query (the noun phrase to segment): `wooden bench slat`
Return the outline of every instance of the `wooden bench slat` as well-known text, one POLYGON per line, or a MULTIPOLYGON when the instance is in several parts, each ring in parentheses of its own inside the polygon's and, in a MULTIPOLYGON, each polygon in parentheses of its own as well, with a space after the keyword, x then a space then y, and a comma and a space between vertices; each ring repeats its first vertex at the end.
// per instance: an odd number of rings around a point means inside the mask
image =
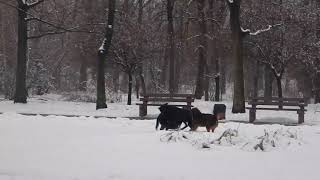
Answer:
POLYGON ((186 97, 194 98, 194 94, 148 94, 144 95, 140 95, 143 97, 175 97, 188 98, 186 97))
POLYGON ((173 102, 182 103, 182 102, 186 103, 185 105, 179 104, 169 104, 172 106, 177 106, 189 108, 194 107, 190 104, 193 102, 194 102, 194 95, 192 94, 144 94, 140 99, 141 102, 142 100, 142 103, 137 103, 138 106, 139 104, 139 114, 140 116, 144 116, 147 115, 147 106, 160 106, 164 104, 165 103, 173 102))
POLYGON ((154 101, 165 102, 194 102, 194 99, 181 99, 165 98, 140 98, 140 101, 146 101, 150 102, 154 101))
POLYGON ((306 106, 308 105, 304 103, 300 103, 284 102, 257 102, 253 101, 252 103, 251 101, 247 103, 250 105, 269 105, 280 106, 278 105, 287 106, 306 106))
POLYGON ((263 110, 268 110, 283 111, 298 111, 302 110, 303 111, 308 111, 304 109, 291 109, 285 108, 281 109, 277 108, 258 108, 246 107, 246 109, 250 109, 263 110))
MULTIPOLYGON (((187 106, 194 107, 192 105, 188 105, 184 104, 186 105, 178 104, 168 104, 168 106, 172 106, 187 107, 187 106)), ((160 106, 164 104, 162 104, 145 104, 148 106, 160 106)), ((136 103, 136 105, 145 105, 142 103, 136 103)))
POLYGON ((253 100, 254 100, 258 101, 256 100, 271 101, 294 101, 301 102, 305 102, 308 100, 305 98, 287 98, 271 97, 266 98, 268 97, 253 97, 255 98, 249 98, 253 100))

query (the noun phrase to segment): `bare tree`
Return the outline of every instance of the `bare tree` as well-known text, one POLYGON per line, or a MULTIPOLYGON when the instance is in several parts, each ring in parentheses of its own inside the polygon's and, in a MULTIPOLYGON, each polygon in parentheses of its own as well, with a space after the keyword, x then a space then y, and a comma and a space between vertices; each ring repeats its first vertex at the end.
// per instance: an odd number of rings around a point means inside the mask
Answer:
POLYGON ((115 16, 115 10, 116 4, 115 0, 110 0, 109 2, 108 17, 107 23, 105 29, 105 33, 103 42, 98 51, 98 59, 97 66, 98 64, 97 70, 98 68, 97 75, 97 92, 96 109, 100 109, 107 108, 106 100, 105 87, 105 79, 104 75, 105 75, 104 71, 105 67, 105 59, 109 52, 109 48, 110 48, 113 35, 114 22, 115 16))
POLYGON ((27 65, 27 52, 28 44, 27 46, 28 34, 28 12, 30 9, 35 7, 44 1, 45 0, 39 0, 33 3, 28 3, 28 1, 22 0, 17 0, 18 20, 18 41, 17 60, 16 81, 16 87, 14 101, 16 103, 26 103, 27 101, 26 77, 27 65))
POLYGON ((167 27, 168 43, 168 48, 169 66, 169 91, 170 93, 174 93, 176 90, 174 89, 175 85, 175 76, 174 78, 175 70, 175 49, 174 34, 173 15, 174 6, 175 0, 167 0, 167 19, 168 23, 167 27))
POLYGON ((207 48, 207 36, 206 38, 207 33, 207 29, 205 11, 205 0, 198 0, 196 1, 197 5, 198 14, 199 30, 200 31, 199 38, 199 45, 197 48, 199 58, 198 59, 198 66, 197 70, 198 70, 196 82, 195 97, 195 98, 199 99, 203 96, 204 88, 204 79, 205 67, 207 63, 207 52, 206 54, 207 48))

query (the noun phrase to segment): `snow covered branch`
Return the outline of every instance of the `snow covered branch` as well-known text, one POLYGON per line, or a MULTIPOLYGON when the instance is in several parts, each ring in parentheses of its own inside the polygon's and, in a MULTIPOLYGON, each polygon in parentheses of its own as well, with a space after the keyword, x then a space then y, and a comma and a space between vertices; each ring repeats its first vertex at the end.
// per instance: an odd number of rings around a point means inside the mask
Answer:
POLYGON ((54 31, 45 32, 41 34, 36 35, 28 36, 28 39, 35 39, 47 36, 60 34, 67 33, 81 33, 98 34, 102 34, 91 30, 81 30, 79 29, 83 26, 77 26, 69 28, 67 28, 56 26, 55 28, 58 30, 54 31))
POLYGON ((250 32, 252 31, 249 29, 245 29, 241 27, 241 31, 245 34, 248 34, 254 36, 261 34, 261 33, 270 31, 272 28, 283 25, 281 24, 277 24, 273 25, 268 25, 268 27, 264 29, 261 29, 254 32, 250 32))
POLYGON ((31 3, 27 3, 26 1, 26 3, 28 7, 28 8, 32 8, 42 3, 43 2, 45 1, 43 0, 38 0, 38 1, 31 3))

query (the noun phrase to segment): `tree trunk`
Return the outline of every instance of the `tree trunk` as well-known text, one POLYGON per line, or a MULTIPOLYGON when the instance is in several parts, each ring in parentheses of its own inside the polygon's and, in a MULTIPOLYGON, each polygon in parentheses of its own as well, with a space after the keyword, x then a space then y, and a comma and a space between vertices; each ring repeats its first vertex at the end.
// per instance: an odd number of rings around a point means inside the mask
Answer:
MULTIPOLYGON (((144 80, 143 69, 143 63, 140 63, 138 69, 138 74, 140 82, 138 83, 137 84, 137 98, 139 98, 139 95, 140 85, 142 89, 142 94, 146 94, 147 93, 146 89, 145 78, 144 80)), ((142 28, 142 24, 143 10, 144 7, 143 2, 144 2, 143 0, 139 0, 139 8, 138 19, 138 23, 140 27, 140 29, 142 28)), ((141 42, 142 44, 141 40, 142 41, 140 37, 139 46, 140 47, 141 47, 141 42)), ((140 35, 142 35, 141 32, 140 35)), ((142 48, 138 48, 140 49, 142 48)))
MULTIPOLYGON (((317 19, 316 32, 316 36, 319 41, 320 39, 320 13, 317 13, 317 19)), ((316 1, 317 4, 316 5, 318 12, 320 11, 320 1, 316 1)))
POLYGON ((130 71, 128 74, 128 79, 129 77, 128 82, 128 96, 127 105, 131 105, 132 99, 132 80, 133 82, 132 74, 130 71))
POLYGON ((216 86, 215 93, 215 101, 220 101, 220 74, 218 74, 217 76, 216 74, 215 81, 215 88, 216 86))
POLYGON ((109 0, 109 1, 108 22, 105 28, 105 33, 104 40, 98 52, 98 59, 97 66, 98 64, 97 81, 97 92, 96 109, 108 108, 107 107, 106 101, 105 86, 105 78, 104 76, 105 60, 110 48, 113 35, 113 28, 115 12, 115 6, 116 0, 109 0))
POLYGON ((311 79, 313 79, 312 82, 312 92, 314 96, 314 102, 315 104, 320 103, 320 74, 316 73, 316 75, 311 79))
POLYGON ((197 50, 198 52, 198 70, 196 82, 195 97, 197 99, 201 99, 203 95, 204 89, 204 76, 206 61, 207 54, 206 53, 207 47, 207 43, 206 39, 207 31, 205 15, 204 9, 205 7, 205 0, 197 0, 197 4, 199 23, 200 36, 199 39, 199 46, 197 50))
MULTIPOLYGON (((226 83, 227 85, 226 80, 227 82, 226 75, 226 67, 225 63, 220 64, 222 65, 221 70, 221 77, 220 75, 221 79, 221 94, 226 94, 226 83)), ((219 99, 222 100, 222 99, 223 98, 219 99)))
POLYGON ((313 103, 317 104, 320 103, 320 89, 315 89, 314 94, 315 102, 313 103))
POLYGON ((272 96, 272 89, 273 79, 273 75, 270 69, 267 65, 265 65, 264 72, 264 97, 269 98, 273 97, 272 96))
MULTIPOLYGON (((186 39, 184 35, 184 13, 185 9, 184 8, 180 8, 179 11, 179 16, 178 21, 179 27, 178 32, 179 30, 179 37, 180 51, 177 52, 177 54, 178 58, 176 58, 175 69, 175 81, 174 92, 178 92, 179 90, 179 86, 181 75, 181 73, 182 67, 178 65, 180 65, 183 64, 185 60, 185 43, 186 39)), ((184 4, 183 6, 185 7, 186 5, 184 4)), ((186 3, 185 1, 184 3, 186 3)))
POLYGON ((115 93, 119 93, 118 92, 120 88, 119 79, 120 73, 118 68, 113 68, 113 72, 112 74, 113 80, 112 78, 113 86, 114 86, 113 90, 115 93))
MULTIPOLYGON (((220 101, 220 64, 219 59, 220 61, 219 52, 219 47, 217 41, 217 39, 212 39, 211 41, 213 52, 212 56, 211 54, 212 60, 212 62, 215 63, 215 79, 214 77, 215 83, 215 96, 214 100, 216 101, 220 101)), ((209 0, 209 18, 214 19, 214 0, 209 0)), ((213 34, 215 33, 217 28, 215 28, 214 21, 210 21, 211 26, 211 30, 213 34)))
POLYGON ((107 108, 106 100, 105 85, 105 76, 104 78, 105 70, 105 57, 104 53, 99 53, 98 63, 97 82, 97 94, 96 109, 100 109, 107 108))
POLYGON ((141 71, 140 69, 139 74, 140 85, 142 89, 142 94, 147 94, 146 85, 143 73, 142 69, 141 71))
POLYGON ((28 36, 27 21, 26 22, 28 6, 21 1, 18 1, 18 9, 19 7, 18 14, 18 43, 17 58, 16 79, 16 87, 14 99, 14 103, 27 103, 27 96, 26 81, 27 61, 27 40, 28 36))
MULTIPOLYGON (((221 77, 220 72, 220 64, 219 57, 216 57, 215 64, 216 69, 215 82, 215 101, 220 101, 220 75, 221 77)), ((217 50, 216 53, 217 55, 217 50)))
POLYGON ((242 47, 242 42, 243 34, 240 27, 240 4, 241 0, 234 0, 231 4, 229 0, 228 0, 227 1, 230 11, 230 24, 232 33, 232 37, 233 45, 232 43, 233 53, 233 77, 234 85, 233 90, 234 88, 232 113, 245 113, 245 108, 244 87, 243 62, 242 47))
MULTIPOLYGON (((1 30, 0 39, 0 65, 2 65, 2 67, 0 67, 0 76, 4 76, 6 71, 6 66, 5 49, 5 42, 4 33, 5 35, 4 26, 5 26, 4 23, 2 13, 2 9, 0 9, 0 32, 1 30)), ((0 77, 1 80, 0 85, 0 91, 1 93, 5 92, 5 86, 4 82, 5 82, 4 78, 0 77)))
POLYGON ((161 67, 160 80, 159 84, 160 83, 163 87, 161 88, 165 88, 167 84, 166 84, 168 77, 167 78, 168 70, 168 66, 169 62, 168 55, 168 49, 165 49, 164 52, 164 57, 162 63, 163 63, 161 67))
POLYGON ((136 98, 139 99, 140 83, 138 79, 139 77, 136 76, 135 79, 135 86, 136 94, 136 98))
MULTIPOLYGON (((277 84, 278 96, 279 98, 283 98, 282 90, 281 79, 282 79, 281 76, 279 78, 277 75, 276 80, 277 84)), ((279 105, 279 108, 281 109, 284 107, 281 105, 279 105)))
POLYGON ((174 0, 167 0, 167 12, 168 28, 167 26, 168 41, 169 45, 168 46, 169 66, 169 91, 171 94, 174 93, 175 79, 174 75, 175 73, 175 69, 174 65, 175 65, 174 59, 175 51, 174 32, 173 18, 174 0))
MULTIPOLYGON (((320 103, 320 76, 317 72, 316 77, 316 81, 315 98, 315 104, 320 103)), ((320 13, 318 13, 317 13, 317 17, 316 34, 317 39, 320 43, 320 13)), ((320 11, 320 1, 316 1, 316 5, 317 9, 318 12, 320 11)))
POLYGON ((87 63, 86 59, 82 57, 80 68, 79 86, 79 91, 86 91, 87 85, 87 63))
POLYGON ((205 101, 209 101, 209 88, 210 84, 209 77, 209 70, 208 63, 206 63, 205 68, 206 71, 205 72, 206 76, 205 77, 204 85, 205 101))
POLYGON ((253 97, 258 97, 258 85, 259 81, 260 67, 259 69, 260 65, 260 60, 259 62, 257 59, 256 64, 255 71, 256 69, 253 79, 253 97))

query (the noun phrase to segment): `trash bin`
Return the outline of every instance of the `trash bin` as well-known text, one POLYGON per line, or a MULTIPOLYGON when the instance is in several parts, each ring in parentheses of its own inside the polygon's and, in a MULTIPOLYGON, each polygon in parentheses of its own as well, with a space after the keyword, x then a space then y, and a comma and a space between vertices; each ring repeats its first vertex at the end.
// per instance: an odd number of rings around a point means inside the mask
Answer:
POLYGON ((226 105, 224 104, 215 104, 214 106, 213 113, 217 118, 219 120, 225 119, 226 109, 226 105))

